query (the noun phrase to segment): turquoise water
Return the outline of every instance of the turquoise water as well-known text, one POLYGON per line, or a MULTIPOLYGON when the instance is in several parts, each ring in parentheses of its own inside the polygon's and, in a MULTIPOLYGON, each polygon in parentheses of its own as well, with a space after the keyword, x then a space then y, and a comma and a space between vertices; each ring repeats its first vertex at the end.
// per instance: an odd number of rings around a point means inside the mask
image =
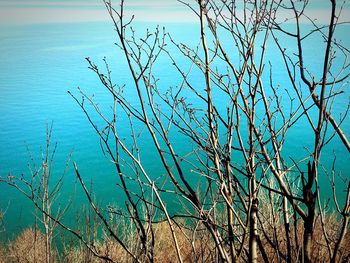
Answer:
MULTIPOLYGON (((53 125, 53 133, 52 142, 58 142, 53 169, 55 177, 61 176, 68 158, 72 153, 72 158, 78 165, 81 173, 87 181, 92 178, 94 192, 101 197, 101 202, 121 202, 123 198, 116 186, 116 175, 110 162, 102 154, 98 138, 85 117, 82 111, 68 94, 68 89, 78 95, 77 87, 81 87, 89 95, 95 94, 101 102, 109 106, 111 102, 93 72, 89 70, 85 58, 89 57, 101 64, 103 57, 107 57, 112 68, 118 67, 118 81, 126 82, 125 62, 115 45, 115 38, 112 24, 100 23, 84 23, 80 24, 58 24, 18 26, 0 26, 0 33, 0 173, 3 178, 9 175, 29 175, 28 162, 32 154, 38 167, 41 163, 41 154, 46 138, 45 131, 47 125, 53 125)), ((5 222, 6 233, 1 233, 1 238, 5 238, 34 223, 33 217, 34 210, 28 201, 11 188, 1 184, 0 197, 0 210, 6 211, 5 222)), ((62 203, 70 199, 72 193, 78 208, 85 199, 79 187, 75 190, 76 179, 72 164, 66 174, 62 194, 62 203)), ((155 167, 151 159, 145 161, 151 169, 155 167)), ((121 134, 127 137, 126 131, 121 128, 121 134)), ((133 94, 128 97, 132 100, 136 98, 133 94)))
MULTIPOLYGON (((95 75, 87 67, 84 57, 90 57, 102 66, 102 58, 106 56, 119 83, 130 84, 124 59, 114 44, 115 40, 112 25, 107 23, 79 23, 74 24, 48 24, 25 26, 0 26, 0 175, 5 177, 9 174, 15 175, 28 174, 28 158, 27 145, 39 165, 40 163, 41 146, 45 146, 45 125, 53 123, 53 142, 58 141, 58 146, 54 166, 54 176, 59 176, 63 170, 66 161, 72 152, 72 158, 78 165, 81 174, 92 186, 101 203, 122 203, 123 197, 116 186, 117 182, 116 175, 111 163, 101 152, 98 138, 85 117, 82 111, 68 94, 68 90, 78 95, 77 87, 81 87, 87 94, 95 94, 103 108, 111 105, 108 94, 104 91, 95 75)), ((4 185, 0 185, 0 209, 5 211, 5 233, 0 237, 5 239, 34 222, 33 215, 34 211, 30 204, 15 191, 4 185)), ((292 132, 294 139, 286 142, 285 153, 293 157, 306 150, 299 145, 312 146, 312 140, 308 137, 309 131, 304 128, 306 124, 300 121, 292 132)), ((338 170, 346 178, 350 178, 349 155, 336 137, 324 157, 324 164, 330 165, 332 158, 332 150, 336 149, 338 170)), ((76 181, 71 164, 66 174, 60 202, 65 203, 73 192, 74 196, 74 207, 79 207, 85 199, 78 185, 75 191, 76 181)), ((191 32, 198 32, 194 24, 167 25, 176 40, 195 44, 197 35, 191 32)), ((171 71, 163 71, 168 62, 164 59, 158 69, 163 86, 176 85, 176 78, 171 71)), ((145 166, 157 176, 162 172, 154 161, 152 150, 144 155, 145 166)), ((320 68, 320 60, 315 53, 315 43, 308 45, 310 56, 308 63, 320 68)), ((347 95, 334 106, 334 112, 342 112, 348 103, 350 93, 347 90, 347 95)), ((275 82, 283 85, 286 77, 284 73, 277 70, 275 76, 275 82)), ((185 151, 191 148, 186 142, 179 139, 174 147, 185 151)), ((342 126, 349 138, 350 122, 348 117, 342 126)), ((125 91, 129 99, 135 101, 135 94, 131 88, 125 91)), ((338 35, 345 36, 350 27, 341 27, 338 35)), ((128 137, 128 130, 121 125, 120 132, 123 136, 128 137)), ((151 148, 150 141, 144 140, 140 146, 146 148, 151 148)), ((345 39, 345 46, 350 47, 350 39, 345 39)), ((274 59, 274 50, 268 54, 274 59)), ((180 63, 185 61, 179 56, 180 63)), ((214 99, 220 100, 220 96, 214 99)), ((197 77, 198 71, 193 78, 197 77)))

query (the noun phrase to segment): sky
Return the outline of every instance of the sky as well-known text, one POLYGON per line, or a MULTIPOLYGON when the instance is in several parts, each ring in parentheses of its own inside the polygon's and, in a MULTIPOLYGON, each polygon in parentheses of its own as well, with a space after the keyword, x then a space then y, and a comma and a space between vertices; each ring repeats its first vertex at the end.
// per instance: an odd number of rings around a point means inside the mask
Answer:
MULTIPOLYGON (((22 24, 45 23, 87 22, 100 21, 110 21, 102 0, 7 0, 0 0, 0 24, 22 24)), ((137 21, 160 22, 188 22, 196 20, 188 8, 176 0, 125 0, 126 10, 126 15, 135 14, 137 21)), ((322 22, 326 22, 329 16, 330 5, 328 0, 310 0, 311 8, 308 12, 312 18, 316 18, 322 22)), ((350 19, 349 3, 344 11, 342 20, 350 19)), ((119 4, 119 0, 115 0, 111 2, 116 6, 119 4)), ((187 0, 190 2, 195 0, 187 0)))
MULTIPOLYGON (((72 22, 110 21, 106 9, 102 0, 37 0, 33 1, 29 0, 0 0, 0 24, 14 24, 49 23, 72 22)), ((175 0, 125 0, 126 15, 134 14, 138 21, 163 22, 189 21, 193 20, 192 13, 182 4, 175 0)), ((119 0, 115 0, 111 3, 118 7, 119 0)))

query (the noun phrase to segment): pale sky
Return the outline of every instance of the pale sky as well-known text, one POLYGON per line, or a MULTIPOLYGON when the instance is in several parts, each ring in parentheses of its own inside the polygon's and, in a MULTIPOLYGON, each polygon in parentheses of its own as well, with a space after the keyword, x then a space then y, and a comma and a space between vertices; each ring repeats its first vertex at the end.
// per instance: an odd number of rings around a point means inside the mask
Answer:
MULTIPOLYGON (((104 5, 102 0, 75 0, 71 1, 65 0, 38 0, 34 1, 28 0, 0 0, 0 24, 7 24, 55 23, 66 22, 79 22, 102 21, 109 21, 110 19, 104 5)), ((180 3, 175 0, 125 0, 126 15, 134 14, 138 21, 163 22, 175 22, 179 21, 186 22, 193 20, 193 16, 190 10, 180 3)), ((119 4, 119 1, 117 0, 111 2, 117 8, 119 4)))
MULTIPOLYGON (((45 23, 82 22, 105 21, 110 21, 102 0, 75 0, 71 1, 67 0, 0 0, 0 24, 22 24, 45 23)), ((137 21, 160 22, 190 22, 196 19, 188 8, 176 0, 125 0, 126 11, 126 15, 134 14, 137 21)), ((329 19, 330 3, 326 0, 311 0, 312 7, 308 13, 310 17, 317 18, 320 23, 325 22, 329 19)), ((350 20, 350 15, 349 8, 345 8, 341 20, 350 20)), ((117 7, 120 0, 115 0, 111 2, 117 7)), ((189 2, 194 2, 194 0, 189 0, 189 2)))

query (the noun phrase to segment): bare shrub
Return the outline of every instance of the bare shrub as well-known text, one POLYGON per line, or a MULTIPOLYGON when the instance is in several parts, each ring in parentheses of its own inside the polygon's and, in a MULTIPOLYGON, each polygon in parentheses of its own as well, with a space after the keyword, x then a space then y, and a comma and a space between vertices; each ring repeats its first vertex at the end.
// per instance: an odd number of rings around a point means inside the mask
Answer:
MULTIPOLYGON (((320 156, 333 155, 332 144, 338 140, 342 151, 350 151, 350 144, 342 125, 348 118, 349 102, 339 112, 334 106, 347 100, 350 50, 342 45, 335 33, 337 27, 344 23, 338 19, 344 7, 335 0, 329 0, 329 21, 320 23, 309 18, 309 1, 255 1, 215 0, 184 2, 197 20, 198 44, 177 43, 170 33, 159 27, 140 35, 132 27, 134 16, 125 15, 125 1, 120 0, 119 5, 103 0, 116 32, 116 44, 120 49, 128 74, 121 71, 112 74, 107 58, 103 59, 102 66, 87 58, 88 64, 109 96, 109 107, 103 107, 96 97, 81 90, 69 93, 85 115, 99 139, 103 154, 114 166, 119 188, 118 195, 123 194, 125 204, 120 210, 111 205, 99 205, 74 162, 76 176, 103 235, 98 238, 65 225, 61 219, 62 213, 53 214, 48 186, 42 195, 37 193, 35 185, 27 181, 31 191, 24 193, 42 213, 49 248, 52 230, 58 225, 75 236, 82 245, 67 252, 67 260, 82 262, 253 262, 298 262, 329 261, 333 263, 347 260, 350 201, 350 186, 348 178, 336 180, 334 175, 342 175, 334 156, 332 166, 320 156), (325 41, 317 50, 320 68, 306 62, 315 52, 307 43, 313 38, 325 41), (327 193, 320 185, 328 178, 333 195, 328 207, 322 204, 327 193), (159 67, 175 76, 169 85, 160 81, 159 67), (169 197, 180 204, 184 211, 171 211, 169 197), (179 221, 191 219, 193 225, 179 227, 179 221), (338 216, 327 215, 329 207, 333 207, 338 216), (151 159, 158 171, 148 166, 146 158, 151 159), (346 198, 340 203, 339 191, 344 191, 346 198), (119 218, 130 221, 130 226, 121 224, 119 218), (124 89, 133 89, 133 99, 124 89), (294 144, 294 153, 284 150, 294 144), (298 139, 304 135, 310 142, 298 139), (169 63, 163 69, 163 59, 169 63), (283 20, 287 12, 290 19, 283 20), (311 26, 304 26, 305 19, 311 26), (275 76, 284 74, 281 80, 275 76), (187 60, 178 59, 179 54, 187 60), (125 234, 119 226, 127 229, 125 234), (40 198, 38 203, 32 196, 40 198)), ((46 158, 42 176, 46 186, 49 178, 46 158)), ((23 178, 8 179, 2 181, 20 190, 16 182, 23 178)))

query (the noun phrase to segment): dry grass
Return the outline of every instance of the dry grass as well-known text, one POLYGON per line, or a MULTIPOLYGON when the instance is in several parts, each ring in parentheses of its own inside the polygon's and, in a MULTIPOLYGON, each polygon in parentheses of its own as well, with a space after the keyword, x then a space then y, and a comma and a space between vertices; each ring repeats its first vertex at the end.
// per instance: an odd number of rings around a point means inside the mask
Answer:
MULTIPOLYGON (((45 262, 45 240, 44 235, 32 229, 28 229, 23 231, 20 235, 8 244, 6 248, 0 248, 0 263, 12 263, 17 262, 38 263, 45 262)), ((203 228, 194 232, 184 227, 176 227, 175 232, 184 262, 216 262, 214 250, 214 245, 208 233, 203 228)), ((155 254, 155 262, 178 262, 176 251, 170 229, 167 223, 154 224, 154 228, 156 241, 154 250, 155 254)), ((67 248, 58 260, 57 253, 53 253, 54 257, 52 262, 83 263, 100 263, 106 262, 96 257, 87 249, 82 244, 78 246, 67 248)), ((100 254, 108 256, 117 262, 124 263, 134 262, 114 240, 106 239, 101 243, 96 245, 100 254)), ((329 262, 329 256, 322 228, 319 219, 315 224, 313 255, 313 262, 329 262)), ((341 221, 337 220, 336 216, 328 216, 326 220, 326 226, 329 240, 334 241, 339 233, 341 221)), ((277 238, 280 249, 282 253, 286 253, 286 243, 283 225, 281 225, 281 220, 278 220, 277 238)), ((132 251, 136 254, 140 249, 137 235, 130 233, 126 240, 132 251)), ((278 262, 278 258, 274 249, 267 243, 266 239, 262 238, 263 243, 268 255, 270 262, 278 262)), ((350 255, 350 235, 347 235, 344 241, 341 253, 344 255, 350 255)), ((302 239, 302 225, 299 223, 297 233, 300 243, 302 239)), ((292 233, 293 247, 296 248, 295 235, 292 233)), ((292 262, 297 262, 296 251, 292 262)), ((140 261, 147 262, 147 260, 140 257, 140 261)), ((347 258, 343 258, 341 262, 346 262, 347 258)), ((270 235, 272 230, 267 228, 270 235)))
MULTIPOLYGON (((326 230, 330 247, 328 248, 325 236, 320 218, 318 217, 314 225, 312 255, 312 262, 330 262, 330 256, 329 249, 333 251, 335 244, 339 237, 342 221, 333 214, 330 214, 325 219, 324 226, 326 230)), ((264 227, 269 239, 273 241, 273 245, 277 246, 280 251, 283 255, 287 255, 287 240, 282 218, 277 218, 275 222, 264 221, 264 227), (273 234, 275 230, 275 236, 273 234)), ((298 262, 298 256, 301 252, 303 239, 303 222, 299 220, 295 226, 291 221, 290 230, 290 237, 292 249, 292 254, 293 262, 298 262)), ((262 242, 268 256, 270 262, 280 262, 280 259, 284 256, 278 254, 276 249, 268 242, 266 237, 260 232, 262 242)), ((350 255, 350 234, 348 231, 343 241, 339 252, 340 258, 338 258, 337 262, 349 262, 349 259, 345 258, 350 255)))
MULTIPOLYGON (((182 258, 184 262, 212 262, 210 253, 213 249, 213 244, 210 240, 208 235, 204 235, 198 232, 194 242, 189 241, 193 239, 192 232, 184 228, 175 227, 175 232, 180 249, 182 258)), ((168 262, 166 263, 178 262, 178 259, 171 231, 168 223, 165 222, 154 225, 155 241, 156 239, 154 251, 155 262, 168 262)), ((126 263, 133 262, 131 258, 114 240, 106 239, 103 244, 97 245, 100 254, 111 258, 117 262, 126 263)), ((65 251, 65 262, 76 263, 81 263, 85 262, 94 263, 102 263, 103 261, 93 256, 90 251, 83 247, 77 247, 65 251)), ((132 250, 136 255, 139 250, 139 241, 136 235, 130 235, 128 238, 128 243, 132 250)), ((147 260, 145 259, 141 261, 147 262, 147 260)))
MULTIPOLYGON (((175 229, 176 236, 183 260, 185 262, 203 262, 204 259, 207 263, 210 256, 210 251, 212 251, 214 247, 210 239, 208 234, 204 230, 195 232, 195 236, 193 236, 193 232, 186 228, 177 226, 175 229), (190 240, 194 240, 193 242, 190 240)), ((178 262, 178 259, 173 239, 169 225, 166 223, 156 224, 155 231, 156 238, 155 251, 155 256, 156 262, 178 262)))
POLYGON ((0 245, 0 263, 6 263, 5 258, 6 260, 6 254, 7 254, 4 247, 0 245))
MULTIPOLYGON (((45 236, 41 233, 32 229, 26 229, 18 236, 14 240, 9 243, 7 247, 0 250, 0 262, 4 262, 11 263, 13 262, 44 263, 46 262, 46 255, 45 236)), ((55 257, 56 252, 52 251, 52 255, 55 257)), ((55 260, 51 262, 56 262, 55 260)))

